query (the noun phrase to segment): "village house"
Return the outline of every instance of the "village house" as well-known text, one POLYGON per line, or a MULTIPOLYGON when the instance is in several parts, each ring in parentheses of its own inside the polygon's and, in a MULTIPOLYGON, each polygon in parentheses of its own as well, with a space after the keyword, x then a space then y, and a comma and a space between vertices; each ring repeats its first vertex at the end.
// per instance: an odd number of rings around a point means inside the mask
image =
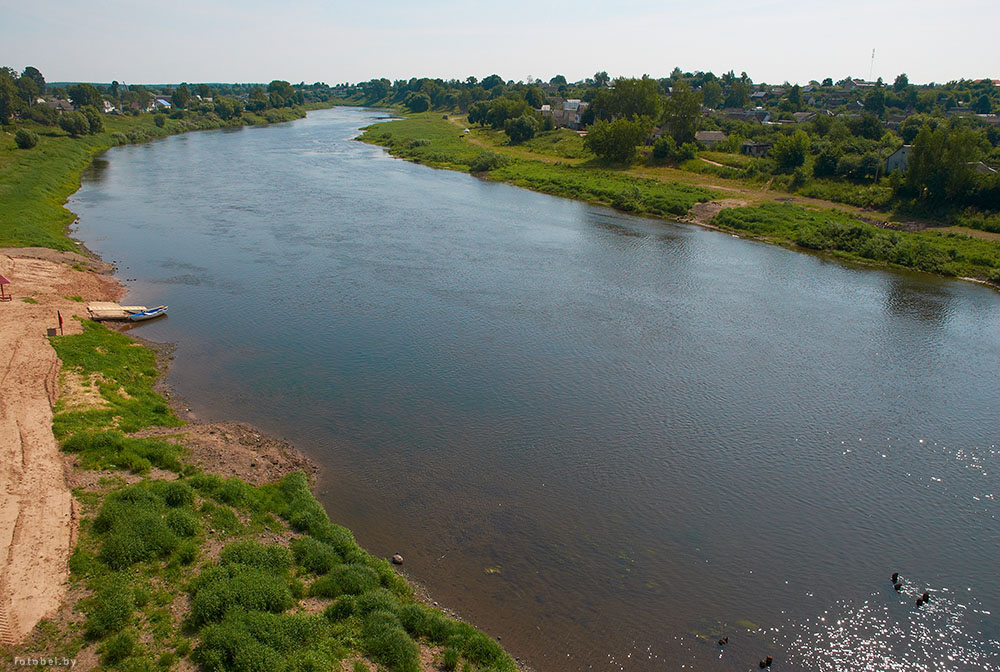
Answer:
POLYGON ((756 157, 763 157, 767 155, 772 148, 773 144, 769 142, 759 142, 748 140, 741 145, 740 150, 741 153, 756 157))
POLYGON ((45 101, 45 105, 59 112, 65 112, 74 110, 73 106, 68 100, 51 98, 45 101))
POLYGON ((103 106, 103 113, 108 114, 116 112, 116 108, 109 100, 102 100, 103 106))
POLYGON ((157 98, 153 101, 156 107, 160 107, 166 109, 170 109, 172 106, 170 102, 163 98, 157 98))
POLYGON ((562 109, 552 109, 550 105, 543 105, 539 111, 545 116, 551 116, 555 125, 559 127, 565 127, 573 130, 577 130, 581 129, 583 125, 581 121, 583 115, 589 105, 589 103, 576 99, 563 100, 562 109))
POLYGON ((719 144, 727 141, 728 137, 724 132, 718 131, 699 131, 695 133, 695 140, 709 149, 712 149, 719 144))
POLYGON ((816 113, 810 112, 797 112, 792 114, 796 123, 802 123, 814 120, 817 116, 816 113))
POLYGON ((897 170, 903 172, 907 171, 908 161, 911 151, 911 145, 903 145, 887 158, 885 162, 885 174, 888 175, 897 170))

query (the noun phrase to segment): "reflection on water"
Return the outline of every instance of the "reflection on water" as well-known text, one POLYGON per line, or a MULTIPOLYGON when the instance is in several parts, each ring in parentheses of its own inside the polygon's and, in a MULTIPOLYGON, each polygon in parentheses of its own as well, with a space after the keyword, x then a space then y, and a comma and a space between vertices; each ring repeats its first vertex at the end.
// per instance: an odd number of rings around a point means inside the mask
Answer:
POLYGON ((89 177, 73 201, 83 241, 135 277, 128 301, 171 305, 170 317, 137 330, 147 338, 178 343, 170 381, 201 416, 251 421, 294 442, 323 464, 320 499, 376 555, 405 554, 407 571, 427 584, 435 598, 457 609, 542 670, 744 670, 768 654, 799 669, 872 669, 954 659, 969 668, 995 663, 1000 584, 995 572, 1000 421, 1000 296, 981 287, 919 275, 873 271, 700 229, 634 217, 387 158, 382 150, 348 141, 373 113, 341 109, 311 114, 307 120, 234 134, 208 132, 112 150, 98 180, 89 177), (880 583, 894 570, 923 581, 936 599, 914 614, 880 583))

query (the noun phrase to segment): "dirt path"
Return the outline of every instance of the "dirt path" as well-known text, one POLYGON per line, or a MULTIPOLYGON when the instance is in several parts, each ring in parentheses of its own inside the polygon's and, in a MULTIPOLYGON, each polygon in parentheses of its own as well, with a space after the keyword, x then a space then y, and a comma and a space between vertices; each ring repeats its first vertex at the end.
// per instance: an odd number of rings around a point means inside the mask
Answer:
POLYGON ((66 334, 81 332, 81 326, 72 316, 85 314, 85 304, 65 297, 78 296, 85 300, 115 300, 121 291, 111 278, 73 269, 100 266, 77 255, 46 250, 0 250, 0 272, 13 282, 6 288, 14 294, 13 301, 0 303, 0 448, 0 596, 0 643, 8 644, 20 640, 42 618, 56 610, 66 591, 69 554, 74 541, 76 522, 66 471, 70 467, 52 435, 52 408, 58 393, 59 361, 46 336, 46 328, 57 326, 57 309, 63 316, 66 334), (25 297, 38 303, 24 302, 25 297))

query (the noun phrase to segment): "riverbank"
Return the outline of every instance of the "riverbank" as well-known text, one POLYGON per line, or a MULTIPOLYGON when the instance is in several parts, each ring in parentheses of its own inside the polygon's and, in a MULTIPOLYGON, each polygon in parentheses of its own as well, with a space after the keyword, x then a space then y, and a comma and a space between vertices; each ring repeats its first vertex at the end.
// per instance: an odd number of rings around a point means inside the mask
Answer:
POLYGON ((2 374, 5 388, 0 411, 0 433, 9 449, 2 463, 2 551, 6 560, 0 580, 0 650, 6 662, 55 658, 75 661, 76 668, 157 669, 244 669, 263 660, 266 669, 393 669, 517 669, 513 659, 487 635, 416 600, 413 588, 391 564, 360 549, 349 530, 332 523, 310 491, 315 467, 292 447, 247 425, 187 423, 182 408, 157 387, 161 371, 152 351, 114 331, 83 319, 87 300, 118 300, 124 289, 107 274, 112 267, 74 252, 66 230, 74 215, 62 207, 90 159, 108 146, 107 139, 51 137, 48 150, 28 157, 16 155, 3 163, 0 186, 17 198, 4 199, 4 240, 20 244, 36 239, 54 249, 8 248, 0 259, 0 272, 12 280, 13 301, 0 304, 4 341, 10 345, 2 374), (46 337, 61 313, 65 335, 46 337), (36 216, 23 223, 23 211, 34 208, 36 216))
POLYGON ((0 412, 0 434, 9 453, 2 462, 4 567, 0 577, 4 659, 58 658, 76 661, 76 669, 136 669, 155 660, 159 669, 246 669, 250 659, 263 658, 273 670, 349 664, 357 672, 378 664, 390 670, 454 669, 463 660, 473 669, 515 670, 514 661, 490 638, 415 599, 413 587, 387 562, 361 550, 348 530, 331 523, 309 489, 316 467, 288 444, 241 423, 187 423, 182 405, 154 390, 160 375, 153 352, 119 333, 84 319, 86 301, 118 299, 123 289, 106 274, 111 269, 74 253, 7 249, 0 258, 0 272, 12 280, 13 301, 0 305, 7 316, 0 324, 11 355, 4 363, 5 392, 0 412), (58 324, 56 311, 62 314, 65 335, 46 338, 45 330, 58 324))
POLYGON ((28 122, 18 125, 35 132, 39 139, 35 147, 25 150, 16 147, 12 127, 5 130, 0 137, 0 194, 4 203, 0 210, 0 247, 40 247, 72 251, 79 249, 79 243, 69 238, 68 231, 76 216, 63 207, 70 195, 79 189, 82 172, 94 157, 115 146, 144 142, 187 132, 277 123, 302 118, 309 109, 320 109, 326 105, 315 104, 305 107, 270 109, 259 115, 247 113, 237 119, 223 120, 214 115, 189 112, 178 118, 148 114, 118 117, 107 115, 103 117, 105 130, 97 134, 72 137, 59 128, 28 122), (161 118, 162 126, 156 123, 155 118, 161 118))
POLYGON ((631 167, 613 167, 600 164, 586 151, 578 134, 565 128, 543 133, 520 145, 507 145, 504 133, 469 125, 464 117, 425 113, 367 127, 358 140, 387 148, 393 156, 435 167, 473 173, 483 178, 610 207, 634 214, 669 218, 717 228, 773 244, 828 253, 839 258, 875 266, 918 270, 1000 286, 1000 242, 990 233, 957 227, 915 227, 886 212, 869 210, 744 184, 713 175, 686 171, 645 161, 631 167))

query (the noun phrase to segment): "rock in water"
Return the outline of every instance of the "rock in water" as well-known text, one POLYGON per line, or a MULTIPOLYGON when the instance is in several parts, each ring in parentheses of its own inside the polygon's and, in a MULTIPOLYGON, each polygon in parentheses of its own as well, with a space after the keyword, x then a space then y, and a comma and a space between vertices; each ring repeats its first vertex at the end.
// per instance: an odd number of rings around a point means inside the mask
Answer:
POLYGON ((392 556, 391 560, 392 564, 397 565, 402 565, 403 563, 403 557, 399 554, 397 553, 392 556))

